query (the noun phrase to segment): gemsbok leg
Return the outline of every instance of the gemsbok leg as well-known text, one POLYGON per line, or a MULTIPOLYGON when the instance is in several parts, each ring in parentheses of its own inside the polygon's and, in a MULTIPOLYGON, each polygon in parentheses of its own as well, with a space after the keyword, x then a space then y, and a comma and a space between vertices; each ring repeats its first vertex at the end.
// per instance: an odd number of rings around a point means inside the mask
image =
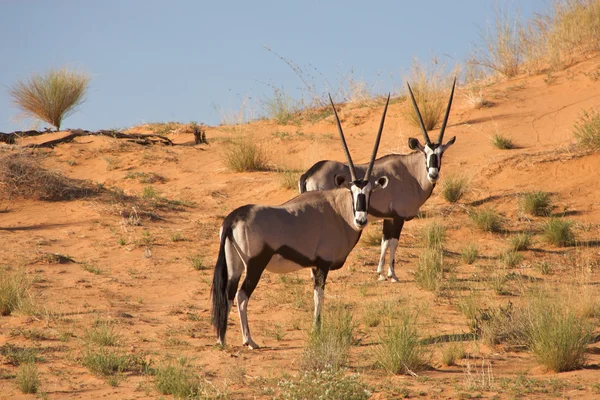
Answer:
POLYGON ((399 281, 395 273, 395 254, 400 236, 405 220, 397 217, 392 220, 386 219, 383 222, 383 230, 381 246, 381 253, 377 271, 380 281, 386 280, 385 274, 383 274, 387 250, 389 250, 390 254, 390 260, 388 270, 387 278, 391 279, 394 283, 399 281))

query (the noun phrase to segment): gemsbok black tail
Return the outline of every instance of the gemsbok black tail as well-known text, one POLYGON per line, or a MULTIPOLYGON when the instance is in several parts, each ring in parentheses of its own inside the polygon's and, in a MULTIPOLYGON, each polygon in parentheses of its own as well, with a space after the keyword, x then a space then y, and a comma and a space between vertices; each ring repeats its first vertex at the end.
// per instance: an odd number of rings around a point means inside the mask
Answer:
POLYGON ((231 234, 231 225, 224 226, 222 232, 218 257, 215 267, 212 285, 211 287, 212 309, 211 316, 213 325, 215 329, 220 343, 224 343, 227 326, 229 307, 227 295, 228 275, 228 270, 225 249, 225 244, 226 240, 231 234))

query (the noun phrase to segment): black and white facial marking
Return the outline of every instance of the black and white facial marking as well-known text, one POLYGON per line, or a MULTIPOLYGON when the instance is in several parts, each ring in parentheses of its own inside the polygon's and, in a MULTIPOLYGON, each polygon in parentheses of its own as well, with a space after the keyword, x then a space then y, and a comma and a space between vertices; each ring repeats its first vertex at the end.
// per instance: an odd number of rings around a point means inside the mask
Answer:
POLYGON ((423 146, 416 138, 409 138, 409 147, 414 150, 419 150, 425 155, 425 165, 428 173, 427 178, 433 184, 435 184, 439 178, 439 173, 441 169, 441 163, 443 154, 455 141, 456 137, 453 138, 443 145, 440 143, 427 143, 423 146))
POLYGON ((352 197, 352 203, 354 219, 353 220, 354 225, 357 230, 361 230, 368 224, 368 212, 370 201, 370 197, 372 192, 380 188, 385 188, 390 180, 385 175, 379 178, 372 184, 368 181, 359 180, 348 183, 343 176, 336 176, 335 179, 337 187, 346 187, 350 190, 352 197))

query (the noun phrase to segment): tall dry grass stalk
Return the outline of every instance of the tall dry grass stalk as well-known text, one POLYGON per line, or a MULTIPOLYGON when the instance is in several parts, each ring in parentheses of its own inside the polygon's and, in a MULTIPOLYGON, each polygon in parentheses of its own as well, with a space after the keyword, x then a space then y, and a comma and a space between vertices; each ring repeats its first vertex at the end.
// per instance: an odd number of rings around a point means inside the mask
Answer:
POLYGON ((64 119, 75 112, 84 101, 90 79, 89 75, 65 67, 60 69, 51 69, 44 74, 32 74, 27 81, 19 81, 9 88, 9 93, 15 105, 20 108, 25 116, 44 121, 54 126, 59 130, 64 119))
MULTIPOLYGON (((450 86, 451 81, 446 72, 446 65, 434 59, 428 64, 422 63, 415 59, 411 67, 410 73, 406 79, 410 84, 423 119, 423 123, 428 131, 436 127, 441 120, 446 107, 447 98, 445 92, 450 86)), ((420 123, 417 115, 413 108, 411 102, 407 102, 404 114, 408 121, 416 127, 420 127, 420 123)))

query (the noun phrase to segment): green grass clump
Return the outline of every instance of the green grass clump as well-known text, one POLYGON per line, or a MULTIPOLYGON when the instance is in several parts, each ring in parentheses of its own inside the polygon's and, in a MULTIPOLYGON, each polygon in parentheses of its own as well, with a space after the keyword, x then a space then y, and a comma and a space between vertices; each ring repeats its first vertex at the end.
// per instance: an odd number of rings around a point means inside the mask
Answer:
POLYGON ((191 256, 188 256, 188 259, 192 268, 198 271, 205 270, 209 268, 205 263, 204 257, 200 255, 195 255, 191 256))
POLYGON ((353 341, 353 336, 355 325, 352 319, 351 311, 338 306, 325 314, 321 323, 320 329, 314 329, 310 332, 308 342, 301 358, 300 366, 304 370, 322 370, 326 368, 338 369, 346 364, 350 347, 353 341))
POLYGON ((391 374, 406 374, 413 373, 422 369, 427 365, 425 347, 421 344, 417 328, 416 317, 411 316, 408 312, 401 316, 400 321, 391 321, 384 327, 380 337, 380 344, 375 351, 376 365, 391 374))
POLYGON ((117 376, 125 372, 133 372, 144 373, 148 372, 148 363, 141 358, 123 353, 116 348, 110 347, 102 347, 96 348, 88 345, 85 349, 81 358, 81 364, 94 374, 106 377, 117 376))
POLYGON ((570 245, 574 242, 574 236, 571 228, 573 224, 571 221, 558 218, 551 218, 542 225, 543 236, 546 241, 551 244, 562 247, 570 245))
POLYGON ((4 356, 9 364, 16 366, 23 364, 30 363, 34 363, 39 361, 38 352, 36 348, 28 347, 18 347, 14 345, 10 344, 6 344, 0 347, 0 354, 4 356))
POLYGON ((69 70, 67 67, 59 69, 51 69, 44 74, 34 74, 26 81, 20 81, 9 88, 9 94, 16 106, 21 109, 26 116, 46 122, 54 126, 59 130, 63 119, 75 112, 84 101, 90 78, 87 74, 69 70))
POLYGON ((307 371, 300 373, 297 377, 285 379, 278 383, 278 387, 282 392, 279 398, 292 400, 303 399, 344 400, 365 400, 372 396, 367 385, 360 381, 357 374, 347 375, 345 370, 341 369, 326 368, 322 370, 307 371))
POLYGON ((466 193, 468 189, 468 182, 466 178, 462 177, 448 177, 443 180, 442 187, 442 194, 446 201, 451 203, 455 203, 459 201, 466 193))
POLYGON ((446 229, 443 225, 436 221, 435 221, 428 224, 422 228, 419 235, 422 246, 428 249, 434 250, 438 250, 442 249, 445 240, 447 235, 446 233, 446 229))
POLYGON ((534 216, 546 216, 550 215, 552 206, 551 208, 550 194, 546 192, 538 191, 533 191, 524 194, 521 201, 521 208, 524 212, 534 216))
POLYGON ((442 284, 444 262, 443 264, 443 256, 441 251, 428 249, 423 251, 417 263, 417 268, 414 275, 415 281, 420 288, 434 292, 438 292, 442 284))
POLYGON ((462 249, 460 254, 461 256, 461 260, 465 263, 469 265, 473 264, 477 258, 478 254, 478 249, 476 245, 472 243, 469 244, 462 249))
POLYGON ((198 375, 194 373, 184 358, 180 358, 176 363, 161 367, 155 369, 155 386, 157 391, 164 395, 172 395, 177 399, 185 399, 196 398, 201 394, 203 387, 202 383, 198 375))
POLYGON ((222 160, 229 169, 235 172, 264 171, 268 169, 269 157, 263 147, 248 137, 241 137, 241 136, 228 141, 222 154, 222 160))
POLYGON ((33 363, 25 363, 20 366, 17 372, 15 382, 22 393, 27 394, 34 394, 38 392, 41 383, 37 369, 36 365, 33 363))
POLYGON ((574 130, 574 134, 580 146, 595 150, 600 150, 600 112, 593 110, 588 111, 584 110, 578 121, 575 123, 574 130))
POLYGON ((124 177, 127 179, 137 179, 141 183, 145 184, 164 183, 166 182, 166 178, 160 175, 153 172, 141 172, 137 171, 135 172, 130 172, 124 177))
POLYGON ((368 225, 363 231, 360 239, 363 244, 367 246, 378 246, 381 244, 382 236, 382 229, 380 224, 373 224, 368 225))
POLYGON ((528 233, 523 233, 515 235, 511 238, 510 243, 510 249, 513 251, 520 251, 527 250, 531 245, 531 235, 528 233))
POLYGON ((10 315, 15 312, 19 312, 28 314, 34 311, 33 301, 30 292, 31 282, 23 271, 19 270, 15 271, 10 271, 5 269, 0 271, 0 316, 5 316, 10 315))
POLYGON ((548 303, 548 295, 541 294, 533 301, 529 331, 529 347, 536 357, 539 363, 548 369, 557 372, 569 371, 579 368, 585 364, 586 354, 586 346, 592 341, 592 325, 587 323, 569 308, 562 304, 560 299, 553 299, 548 303))
POLYGON ((514 268, 519 265, 522 261, 523 260, 523 256, 519 253, 518 252, 513 250, 509 250, 502 255, 501 259, 503 263, 506 268, 514 268))
POLYGON ((512 149, 515 147, 514 144, 511 139, 504 136, 499 133, 495 133, 492 137, 491 142, 493 146, 499 149, 507 150, 508 149, 512 149))
POLYGON ((96 321, 93 327, 86 329, 83 337, 84 341, 88 344, 94 344, 104 346, 117 346, 121 339, 120 334, 116 330, 113 324, 109 322, 105 321, 96 321))
POLYGON ((478 228, 484 231, 489 232, 500 232, 502 228, 502 217, 498 212, 493 209, 489 208, 485 208, 485 209, 473 211, 469 216, 474 221, 478 228))

